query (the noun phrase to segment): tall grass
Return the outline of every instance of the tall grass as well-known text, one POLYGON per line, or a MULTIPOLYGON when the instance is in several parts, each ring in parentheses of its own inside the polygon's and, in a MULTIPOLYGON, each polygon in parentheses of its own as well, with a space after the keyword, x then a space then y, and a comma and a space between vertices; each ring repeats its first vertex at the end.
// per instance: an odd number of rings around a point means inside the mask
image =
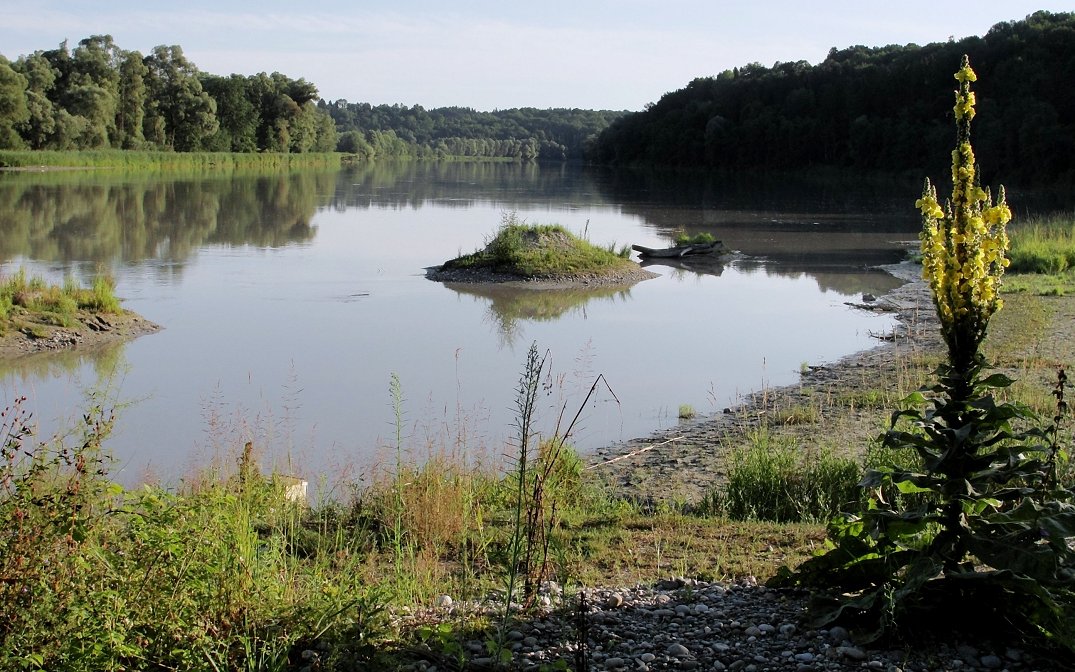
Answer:
POLYGON ((27 151, 5 150, 0 152, 0 167, 17 168, 101 168, 127 170, 131 169, 168 171, 183 170, 203 170, 226 171, 244 168, 340 167, 342 155, 338 153, 310 153, 294 154, 272 153, 181 152, 116 150, 51 151, 27 151))
POLYGON ((773 440, 765 429, 754 432, 746 446, 731 451, 726 483, 708 494, 702 509, 724 515, 735 520, 761 520, 777 522, 825 522, 857 501, 859 494, 857 485, 862 473, 862 467, 856 460, 838 455, 829 448, 805 448, 790 442, 773 440))
MULTIPOLYGON (((13 325, 14 321, 19 318, 55 326, 71 327, 76 325, 78 311, 83 310, 93 313, 117 313, 121 311, 120 303, 114 292, 114 284, 110 277, 101 276, 96 278, 91 288, 82 288, 70 277, 65 280, 62 286, 48 284, 40 277, 27 277, 25 270, 20 268, 17 272, 0 281, 0 334, 13 325)), ((23 324, 22 328, 29 329, 32 327, 23 324)))
POLYGON ((1011 247, 1008 254, 1010 262, 1009 272, 1019 273, 1056 274, 1068 272, 1075 268, 1075 213, 1064 213, 1050 216, 1031 219, 1025 222, 1013 221, 1010 232, 1011 247))

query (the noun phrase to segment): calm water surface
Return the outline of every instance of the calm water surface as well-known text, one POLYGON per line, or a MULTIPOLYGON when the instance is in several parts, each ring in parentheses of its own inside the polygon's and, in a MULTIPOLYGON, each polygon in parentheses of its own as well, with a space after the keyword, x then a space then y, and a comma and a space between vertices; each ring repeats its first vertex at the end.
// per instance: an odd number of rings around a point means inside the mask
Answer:
POLYGON ((4 274, 21 266, 54 280, 111 271, 125 306, 164 326, 162 332, 103 350, 33 356, 1 364, 3 403, 25 394, 44 435, 60 430, 81 414, 88 390, 108 387, 123 404, 111 446, 120 464, 120 480, 133 483, 149 474, 172 482, 211 458, 233 460, 243 442, 252 439, 264 459, 312 479, 367 469, 394 450, 397 423, 388 384, 397 375, 403 390, 401 431, 406 448, 420 456, 431 446, 498 456, 512 433, 515 390, 531 343, 548 355, 552 374, 539 425, 550 433, 562 408, 571 418, 600 374, 606 382, 585 406, 574 437, 579 447, 593 449, 674 424, 681 403, 703 412, 718 411, 754 389, 794 382, 801 364, 829 361, 876 344, 871 334, 891 330, 892 320, 848 308, 863 292, 882 293, 897 283, 869 266, 897 260, 917 229, 914 185, 849 188, 845 185, 707 179, 694 176, 606 172, 501 164, 405 164, 371 166, 343 172, 159 179, 103 173, 0 175, 0 257, 4 274), (450 285, 427 281, 422 269, 481 246, 508 211, 532 223, 559 223, 599 244, 665 246, 676 231, 709 231, 746 256, 724 264, 649 267, 661 276, 627 288, 558 292, 450 285))

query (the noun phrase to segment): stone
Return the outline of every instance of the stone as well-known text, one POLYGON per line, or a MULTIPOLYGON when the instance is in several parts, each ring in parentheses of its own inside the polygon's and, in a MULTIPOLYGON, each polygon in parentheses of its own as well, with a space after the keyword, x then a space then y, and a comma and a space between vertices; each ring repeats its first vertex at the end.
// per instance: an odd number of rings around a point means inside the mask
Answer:
POLYGON ((861 661, 866 659, 867 655, 864 651, 856 647, 841 646, 836 648, 837 653, 843 657, 850 660, 861 661))
POLYGON ((446 609, 450 608, 453 604, 453 598, 450 596, 445 594, 438 597, 436 603, 438 607, 442 609, 446 609))
POLYGON ((1003 662, 998 656, 992 654, 981 657, 979 662, 981 666, 987 669, 999 669, 1003 667, 1003 662))
POLYGON ((690 651, 683 645, 677 642, 668 646, 666 650, 668 654, 677 657, 682 657, 690 655, 690 651))
POLYGON ((829 639, 834 642, 839 643, 849 640, 850 635, 847 629, 841 626, 835 626, 829 629, 828 634, 829 639))

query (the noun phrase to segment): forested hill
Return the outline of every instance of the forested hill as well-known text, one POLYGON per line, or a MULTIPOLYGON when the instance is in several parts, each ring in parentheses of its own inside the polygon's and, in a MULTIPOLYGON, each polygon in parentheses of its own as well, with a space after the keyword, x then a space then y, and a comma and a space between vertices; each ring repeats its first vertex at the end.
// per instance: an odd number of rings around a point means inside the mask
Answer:
POLYGON ((506 157, 528 160, 537 158, 556 160, 583 158, 588 144, 614 120, 623 116, 625 112, 560 109, 521 108, 484 112, 458 107, 438 108, 427 110, 420 106, 384 105, 373 106, 368 103, 350 103, 341 100, 320 106, 332 116, 341 135, 340 150, 366 155, 416 154, 425 156, 506 157))
POLYGON ((939 44, 833 49, 821 64, 779 63, 770 68, 754 64, 693 81, 685 88, 668 94, 644 111, 622 117, 598 136, 591 158, 601 163, 739 168, 797 169, 815 166, 923 172, 944 176, 952 139, 953 76, 965 52, 978 75, 974 146, 979 160, 991 171, 982 178, 988 182, 994 175, 1024 183, 1072 182, 1075 172, 1075 14, 1038 12, 1021 21, 996 24, 986 35, 939 44))

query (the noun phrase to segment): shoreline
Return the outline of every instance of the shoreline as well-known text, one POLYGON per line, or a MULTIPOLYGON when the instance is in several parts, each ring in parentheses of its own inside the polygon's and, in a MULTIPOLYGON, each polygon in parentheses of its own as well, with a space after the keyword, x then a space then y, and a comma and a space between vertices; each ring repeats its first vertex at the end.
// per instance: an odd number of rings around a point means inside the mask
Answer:
POLYGON ((659 274, 647 270, 636 263, 633 267, 627 267, 607 272, 596 272, 550 277, 530 277, 492 271, 487 268, 470 268, 446 269, 442 266, 433 266, 425 269, 427 279, 443 283, 486 285, 492 284, 527 290, 548 290, 581 289, 601 287, 632 286, 642 281, 658 277, 659 274))
POLYGON ((123 342, 160 331, 162 327, 131 311, 124 310, 114 314, 79 312, 77 327, 48 326, 37 324, 33 325, 48 331, 45 337, 33 337, 19 330, 13 329, 0 338, 0 360, 9 361, 36 354, 56 352, 72 352, 97 348, 113 343, 123 342))
MULTIPOLYGON (((778 423, 778 411, 818 404, 824 400, 894 381, 902 362, 912 355, 940 353, 943 347, 928 285, 921 277, 921 265, 909 261, 880 267, 905 283, 872 302, 848 304, 851 309, 892 312, 898 322, 891 333, 881 335, 878 345, 808 369, 801 375, 799 383, 757 390, 744 396, 732 407, 636 438, 599 448, 584 455, 587 470, 595 472, 620 494, 647 503, 671 502, 695 504, 727 475, 728 452, 747 439, 750 433, 766 428, 799 438, 815 433, 820 422, 778 423)), ((879 433, 877 418, 892 410, 863 407, 837 410, 840 438, 859 443, 864 451, 867 442, 879 433)))

